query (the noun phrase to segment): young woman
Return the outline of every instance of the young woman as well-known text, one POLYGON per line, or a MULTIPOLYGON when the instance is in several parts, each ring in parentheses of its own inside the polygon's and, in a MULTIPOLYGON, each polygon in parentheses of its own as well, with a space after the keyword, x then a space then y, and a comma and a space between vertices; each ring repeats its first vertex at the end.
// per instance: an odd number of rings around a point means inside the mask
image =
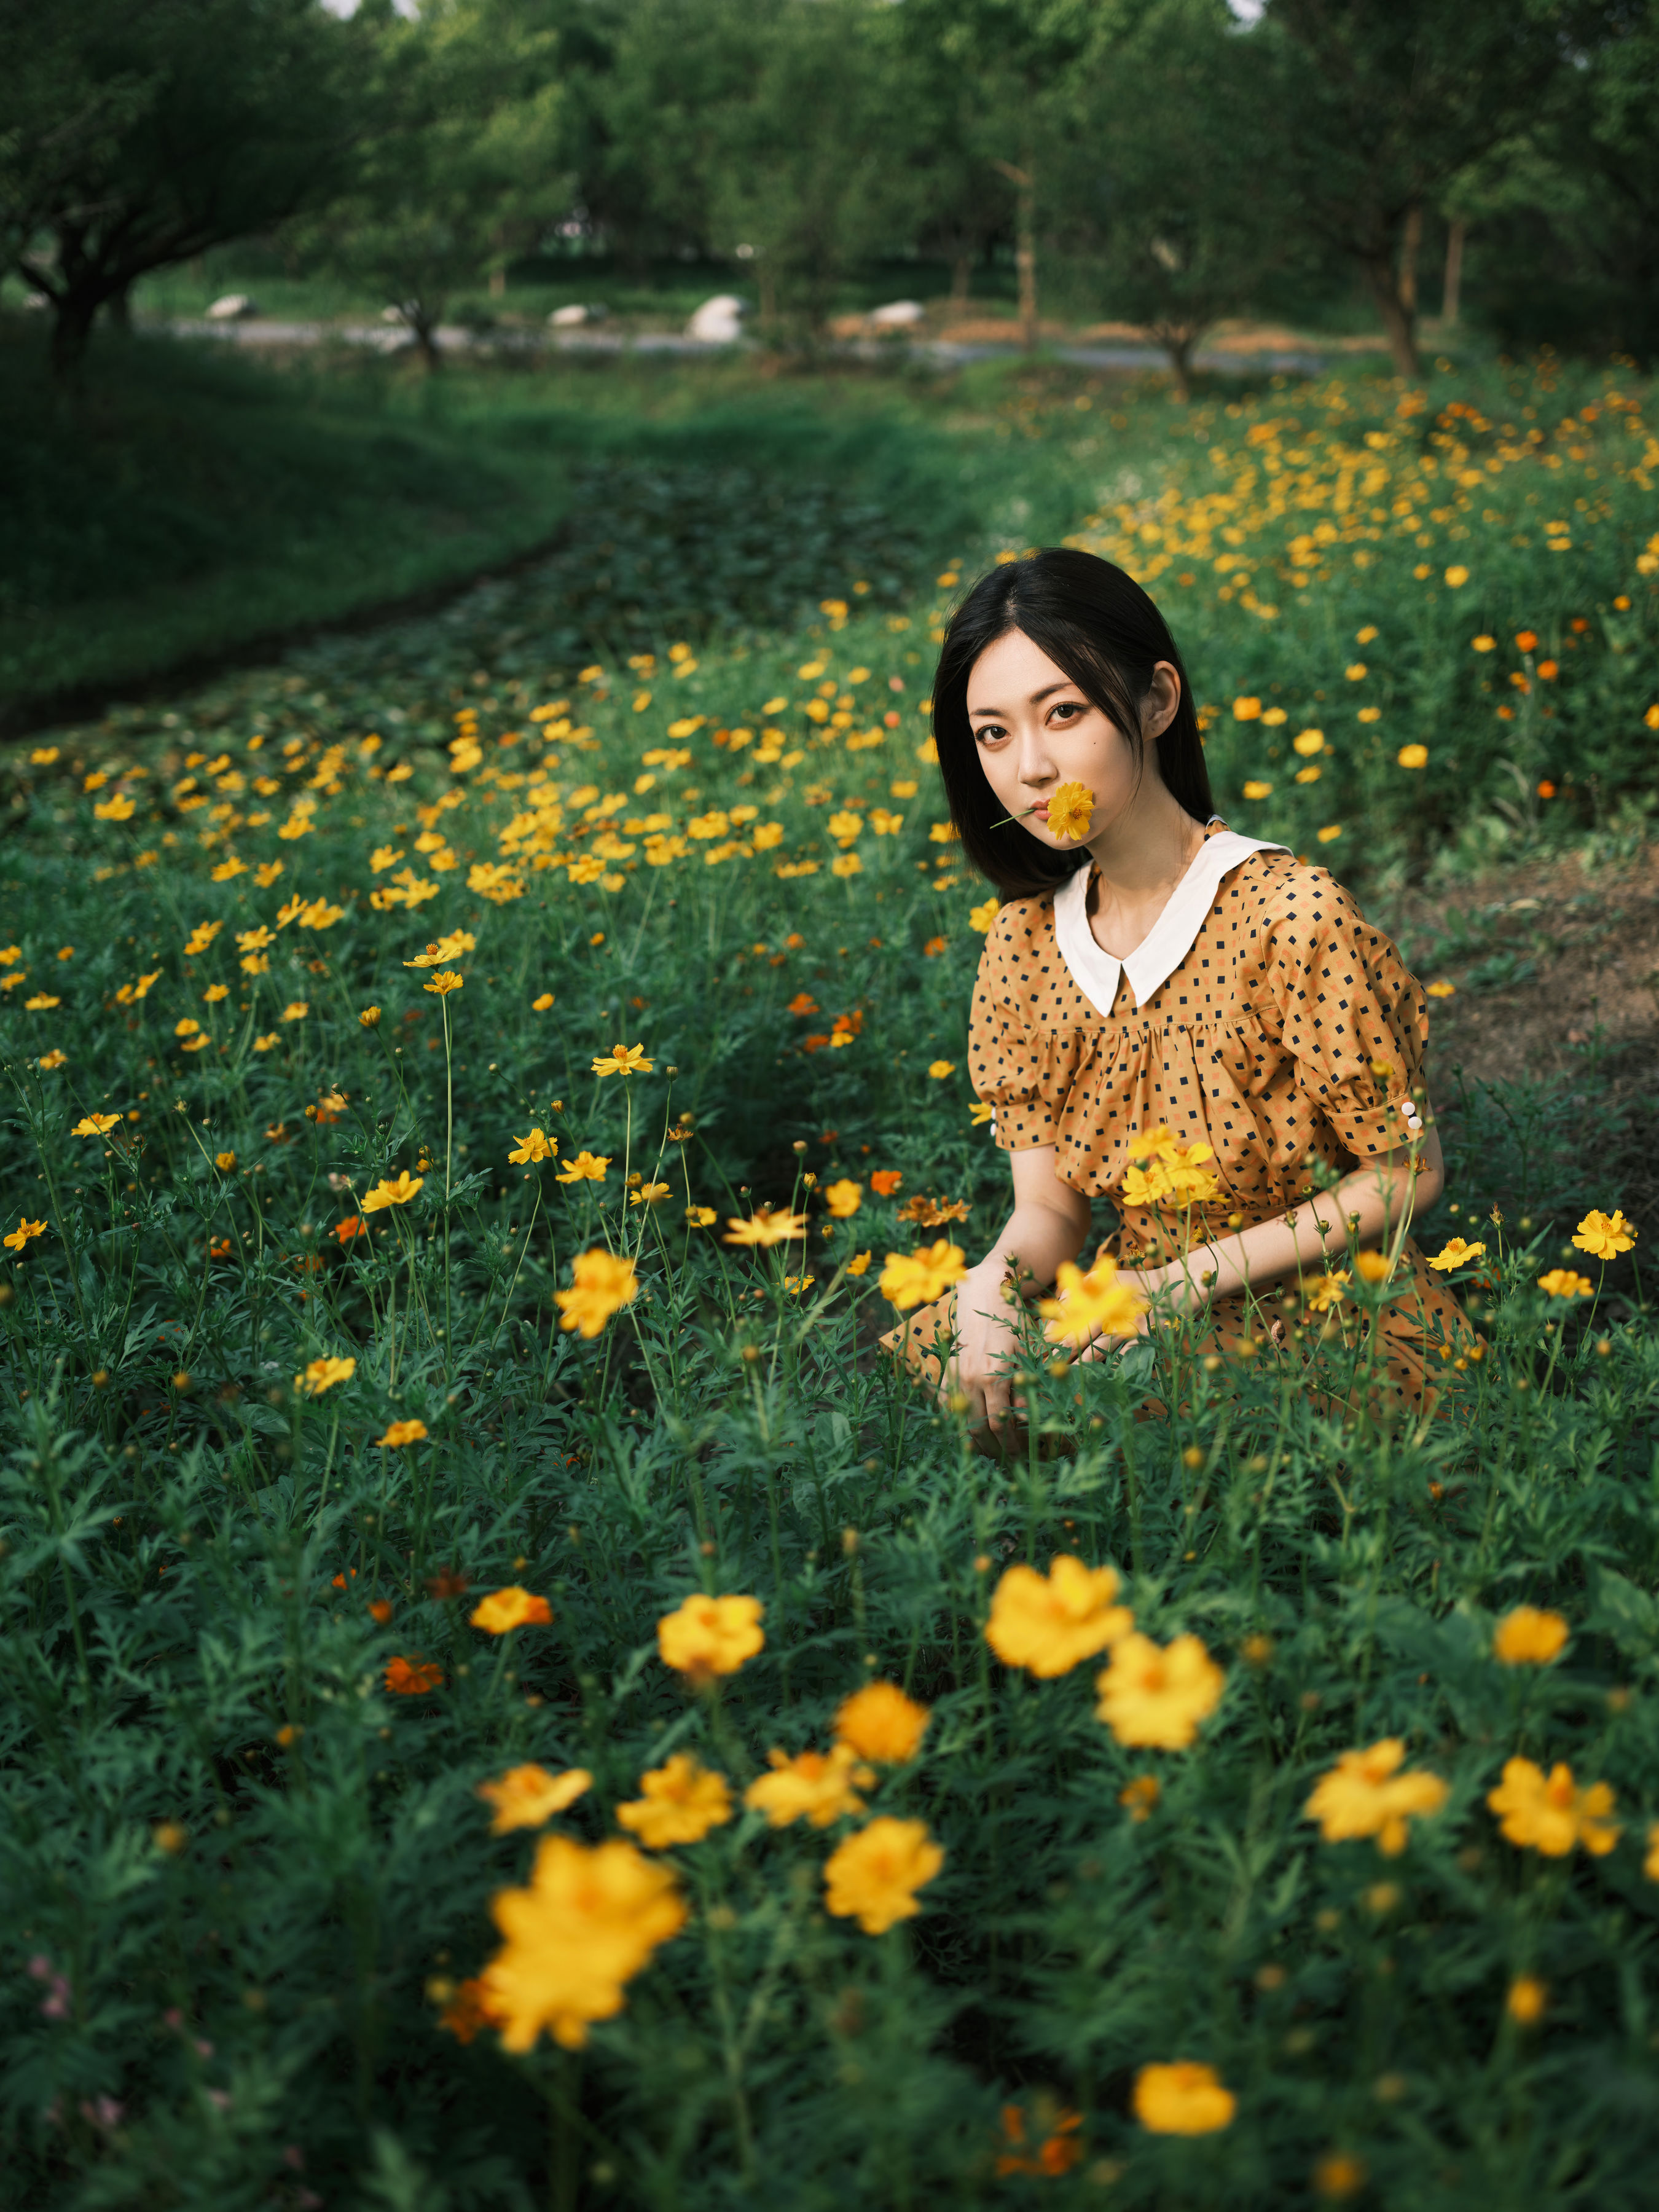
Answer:
MULTIPOLYGON (((994 569, 969 592, 946 632, 933 692, 935 738, 950 805, 968 857, 1005 896, 982 956, 971 1014, 969 1068, 1012 1170, 1013 1210, 955 1293, 917 1314, 889 1340, 919 1373, 966 1395, 970 1422, 1000 1431, 1011 1422, 1019 1297, 1049 1285, 1089 1241, 1092 1197, 1111 1199, 1122 1219, 1120 1279, 1150 1302, 1141 1328, 1188 1316, 1210 1349, 1294 1357, 1286 1326, 1303 1318, 1310 1283, 1352 1268, 1351 1254, 1392 1249, 1404 1218, 1431 1206, 1443 1188, 1443 1159, 1419 1079, 1428 1032, 1424 994, 1396 951, 1328 873, 1276 844, 1235 834, 1214 814, 1191 692, 1171 634, 1148 595, 1121 569, 1080 550, 1054 549, 994 569), (1200 1206, 1145 1202, 1149 1139, 1170 1158, 1193 1146, 1219 1193, 1200 1206), (1065 785, 1082 786, 1092 805, 1075 836, 1049 805, 1065 785)), ((1408 1239, 1400 1254, 1374 1395, 1401 1413, 1423 1410, 1430 1360, 1462 1329, 1457 1307, 1408 1239)))

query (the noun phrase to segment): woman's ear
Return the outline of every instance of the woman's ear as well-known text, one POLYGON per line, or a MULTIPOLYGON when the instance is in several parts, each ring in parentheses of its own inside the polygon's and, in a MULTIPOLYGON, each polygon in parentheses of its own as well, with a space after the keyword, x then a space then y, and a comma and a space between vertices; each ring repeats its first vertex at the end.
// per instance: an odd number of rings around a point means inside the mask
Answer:
POLYGON ((1155 666, 1151 683, 1142 702, 1142 728, 1144 739, 1156 738, 1170 726, 1179 708, 1182 693, 1181 678, 1171 663, 1160 660, 1155 666))

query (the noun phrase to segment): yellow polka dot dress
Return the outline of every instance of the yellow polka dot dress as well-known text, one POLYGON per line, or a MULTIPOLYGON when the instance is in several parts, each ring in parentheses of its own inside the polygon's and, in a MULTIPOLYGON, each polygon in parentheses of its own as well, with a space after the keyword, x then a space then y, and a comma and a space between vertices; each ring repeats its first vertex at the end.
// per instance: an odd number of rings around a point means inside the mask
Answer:
MULTIPOLYGON (((1097 945, 1086 919, 1091 872, 1085 867, 1055 892, 1003 905, 988 935, 972 1005, 969 1069, 976 1094, 994 1107, 995 1142, 1006 1152, 1054 1146, 1058 1176, 1080 1192, 1112 1200, 1123 1222, 1120 1256, 1126 1264, 1158 1264, 1188 1248, 1181 1213, 1124 1202, 1130 1139, 1165 1126, 1178 1144, 1208 1143, 1221 1194, 1190 1218, 1192 1242, 1227 1236, 1232 1215, 1246 1227, 1315 1200, 1316 1163, 1342 1176, 1410 1142, 1413 1099, 1428 1037, 1425 997, 1396 949, 1324 869, 1231 832, 1218 820, 1143 945, 1121 963, 1097 945)), ((1439 1345, 1466 1334, 1457 1306, 1408 1239, 1401 1258, 1411 1282, 1384 1311, 1389 1389, 1412 1411, 1422 1407, 1428 1361, 1440 1367, 1439 1345)), ((920 1370, 936 1377, 935 1335, 954 1323, 949 1300, 919 1312, 891 1340, 920 1370)), ((1206 1317, 1218 1349, 1261 1335, 1241 1295, 1213 1302, 1206 1317)), ((1260 1294, 1268 1316, 1303 1319, 1304 1304, 1293 1281, 1260 1294)))

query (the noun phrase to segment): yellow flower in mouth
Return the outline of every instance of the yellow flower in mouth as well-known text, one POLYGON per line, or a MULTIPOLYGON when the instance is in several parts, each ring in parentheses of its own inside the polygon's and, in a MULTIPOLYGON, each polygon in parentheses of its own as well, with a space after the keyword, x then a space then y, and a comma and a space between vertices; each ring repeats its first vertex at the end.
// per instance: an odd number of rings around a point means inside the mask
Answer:
POLYGON ((1069 781, 1062 782, 1049 798, 1046 811, 1046 823, 1050 833, 1057 837, 1079 839, 1088 833, 1095 805, 1094 793, 1080 782, 1069 781))
POLYGON ((598 1247, 577 1255, 573 1263, 573 1285, 554 1293, 561 1315, 560 1328, 567 1331, 579 1329, 586 1340, 597 1337, 611 1317, 637 1296, 639 1283, 631 1262, 598 1247))
POLYGON ((503 2048, 518 2054, 531 2050, 544 2029, 565 2049, 579 2049, 586 2042, 589 2022, 612 2018, 623 2008, 623 1985, 649 1963, 657 1948, 679 1932, 688 1915, 672 1871, 622 1839, 612 1838, 590 1848, 570 1838, 553 1834, 539 1844, 529 1887, 497 1892, 490 1907, 504 1945, 478 1978, 487 2017, 500 2027, 503 2048))
POLYGON ((605 1179, 611 1156, 595 1156, 585 1149, 566 1163, 555 1179, 562 1184, 572 1185, 584 1180, 602 1181, 605 1179))
POLYGON ((410 1203, 422 1188, 424 1178, 421 1176, 411 1177, 406 1170, 401 1171, 395 1181, 384 1178, 364 1194, 359 1209, 366 1214, 410 1203))
POLYGON ((767 1248, 806 1234, 805 1214, 762 1207, 750 1218, 728 1217, 728 1232, 722 1240, 731 1245, 767 1248))
POLYGON ((1596 1209, 1589 1212, 1579 1224, 1571 1242, 1576 1248, 1604 1261, 1611 1260, 1632 1249, 1638 1232, 1626 1218, 1621 1211, 1616 1209, 1610 1216, 1596 1209))
POLYGON ((911 1255, 889 1253, 878 1283, 883 1295, 902 1311, 933 1303, 949 1287, 961 1281, 965 1274, 965 1256, 962 1249, 942 1238, 911 1255))
POLYGON ((1133 1613, 1118 1601, 1121 1578, 1110 1565, 1091 1569, 1074 1556, 1056 1555, 1046 1577, 1023 1562, 1008 1568, 997 1583, 984 1633, 992 1650, 1006 1665, 1023 1667, 1042 1680, 1056 1678, 1128 1635, 1133 1629, 1133 1613))
POLYGON ((896 1684, 878 1680, 845 1698, 836 1714, 835 1732, 838 1742, 849 1747, 859 1757, 883 1765, 903 1765, 915 1756, 931 1719, 931 1709, 911 1699, 896 1684))
POLYGON ((944 1864, 945 1852, 931 1838, 925 1822, 883 1817, 876 1819, 839 1846, 825 1864, 826 1909, 834 1916, 856 1918, 866 1934, 879 1935, 902 1919, 915 1917, 921 1910, 915 1893, 935 1877, 944 1864))
POLYGON ((674 1753, 661 1767, 641 1774, 641 1798, 617 1806, 617 1824, 635 1834, 647 1849, 653 1850, 700 1841, 711 1829, 733 1818, 730 1789, 723 1775, 702 1766, 693 1754, 674 1753))
POLYGON ((592 1774, 585 1769, 573 1768, 556 1775, 532 1762, 509 1770, 496 1779, 479 1784, 475 1794, 495 1808, 490 1833, 498 1836, 520 1829, 541 1827, 550 1819, 565 1810, 592 1786, 592 1774))
POLYGON ((1558 1613, 1522 1605, 1511 1609, 1498 1624, 1494 1635, 1494 1656, 1504 1665, 1548 1664, 1556 1658, 1570 1638, 1569 1623, 1558 1613))
POLYGON ((1580 1843, 1594 1856, 1604 1856, 1613 1849, 1621 1829, 1611 1818, 1616 1801, 1613 1791, 1605 1782, 1578 1788, 1569 1765, 1559 1762, 1547 1777, 1534 1762, 1518 1757, 1506 1761, 1499 1785, 1488 1794, 1487 1805, 1500 1819, 1502 1834, 1517 1847, 1534 1848, 1547 1856, 1565 1857, 1580 1843))
POLYGON ((1191 2136, 1218 2131, 1231 2126, 1237 2112, 1237 2096, 1224 2086, 1214 2067, 1192 2060, 1143 2065, 1137 2076, 1132 2101, 1137 2119, 1151 2133, 1191 2136))
POLYGON ((667 1665, 696 1679, 733 1674, 763 1648, 765 1638, 760 1623, 764 1610, 761 1600, 747 1595, 716 1597, 694 1593, 677 1610, 660 1618, 657 1625, 659 1656, 667 1665))
POLYGON ((1428 1259, 1427 1265, 1438 1272, 1448 1272, 1484 1256, 1486 1252, 1484 1243, 1466 1241, 1462 1237, 1453 1236, 1440 1252, 1428 1259))
POLYGON ((515 1148, 507 1154, 509 1164, 519 1164, 539 1162, 556 1155, 557 1148, 556 1140, 549 1138, 539 1126, 533 1126, 528 1134, 515 1140, 515 1148))
POLYGON ((1199 1723, 1212 1712, 1224 1693, 1226 1677, 1194 1635, 1182 1635, 1164 1649, 1137 1631, 1123 1637, 1114 1644, 1109 1666, 1097 1676, 1098 1716, 1122 1746, 1184 1750, 1194 1741, 1199 1723))
POLYGON ((1410 1818, 1430 1816, 1441 1811, 1450 1792, 1442 1778, 1425 1772, 1398 1773, 1406 1754, 1403 1740, 1392 1738, 1340 1755, 1336 1767, 1322 1778, 1305 1804, 1304 1814, 1321 1822, 1323 1840, 1329 1843, 1374 1837, 1385 1856, 1397 1856, 1406 1848, 1410 1818))
POLYGON ((643 1044, 629 1047, 618 1043, 611 1054, 594 1058, 592 1064, 593 1073, 603 1078, 616 1074, 651 1073, 654 1069, 654 1060, 647 1056, 643 1044))
POLYGON ((310 1361, 302 1373, 295 1376, 295 1387, 307 1395, 316 1397, 339 1383, 349 1382, 356 1372, 356 1358, 326 1356, 310 1361))
POLYGON ((101 1136, 118 1124, 122 1117, 118 1113, 106 1114, 95 1113, 86 1116, 74 1127, 70 1133, 76 1136, 101 1136))
POLYGON ((1039 1302, 1038 1312, 1046 1322, 1045 1335, 1049 1341, 1081 1348, 1096 1335, 1124 1336, 1134 1334, 1139 1316, 1146 1311, 1146 1302, 1119 1279, 1116 1261, 1109 1255, 1098 1260, 1086 1273, 1073 1262, 1061 1261, 1056 1273, 1056 1297, 1039 1302))
POLYGON ((503 1635, 525 1626, 550 1625, 554 1618, 547 1599, 514 1584, 489 1594, 479 1601, 468 1618, 471 1624, 492 1635, 503 1635))

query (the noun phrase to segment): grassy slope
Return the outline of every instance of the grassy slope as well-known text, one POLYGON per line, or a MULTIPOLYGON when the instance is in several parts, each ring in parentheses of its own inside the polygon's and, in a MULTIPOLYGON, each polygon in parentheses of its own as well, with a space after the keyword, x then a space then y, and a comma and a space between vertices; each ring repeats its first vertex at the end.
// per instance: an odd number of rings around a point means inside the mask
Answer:
MULTIPOLYGON (((56 400, 45 382, 38 328, 0 322, 0 471, 13 526, 0 550, 0 724, 56 698, 145 678, 305 624, 344 617, 471 575, 548 539, 571 505, 570 471, 609 463, 750 471, 878 503, 902 522, 924 561, 985 532, 1057 536, 1087 500, 1066 449, 1013 440, 992 406, 1007 368, 939 381, 859 373, 771 380, 749 364, 617 362, 449 369, 435 380, 384 362, 329 358, 283 368, 150 340, 100 348, 79 402, 56 400)), ((599 526, 608 502, 588 477, 586 505, 599 526)))

